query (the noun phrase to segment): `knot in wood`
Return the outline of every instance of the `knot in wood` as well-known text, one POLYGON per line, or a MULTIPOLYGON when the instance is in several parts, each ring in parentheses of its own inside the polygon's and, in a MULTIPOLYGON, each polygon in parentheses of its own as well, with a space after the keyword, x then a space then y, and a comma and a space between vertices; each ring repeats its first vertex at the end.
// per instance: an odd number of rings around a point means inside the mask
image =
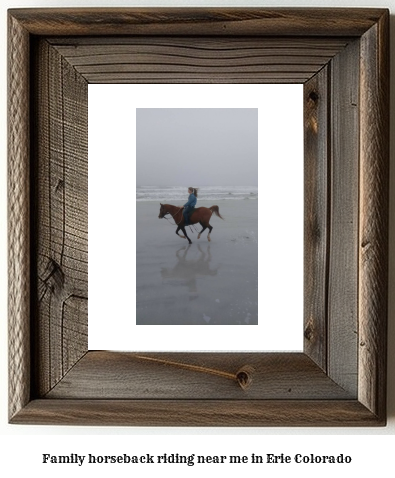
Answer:
POLYGON ((45 270, 45 274, 42 280, 47 288, 49 288, 53 293, 58 290, 62 289, 64 285, 64 279, 65 281, 64 273, 60 265, 53 259, 49 259, 48 263, 45 270))
POLYGON ((304 336, 306 340, 311 341, 314 335, 314 331, 312 322, 310 321, 307 325, 304 331, 304 336))
POLYGON ((313 91, 312 90, 309 94, 309 100, 313 102, 315 105, 318 102, 319 98, 319 96, 317 92, 313 91))
POLYGON ((246 365, 241 368, 236 374, 236 378, 240 386, 243 390, 245 390, 251 386, 253 379, 253 373, 255 370, 252 366, 248 365, 246 365))

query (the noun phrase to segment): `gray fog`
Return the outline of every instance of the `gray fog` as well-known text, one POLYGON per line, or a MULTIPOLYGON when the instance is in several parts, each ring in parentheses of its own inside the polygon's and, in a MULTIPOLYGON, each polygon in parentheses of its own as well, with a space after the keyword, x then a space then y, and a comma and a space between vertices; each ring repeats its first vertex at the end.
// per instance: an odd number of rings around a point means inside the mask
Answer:
POLYGON ((136 133, 137 185, 184 186, 210 186, 223 185, 258 186, 258 109, 212 109, 208 108, 196 109, 180 108, 164 109, 136 109, 136 133))

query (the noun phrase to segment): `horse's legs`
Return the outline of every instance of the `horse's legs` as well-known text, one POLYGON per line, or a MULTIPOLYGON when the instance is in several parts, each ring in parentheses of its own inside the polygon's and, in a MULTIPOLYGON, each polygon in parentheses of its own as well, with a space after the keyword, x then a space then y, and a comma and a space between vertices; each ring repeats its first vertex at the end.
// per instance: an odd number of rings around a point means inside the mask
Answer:
POLYGON ((208 223, 209 232, 207 237, 209 242, 210 241, 211 241, 210 235, 212 231, 213 227, 209 224, 208 223))
POLYGON ((207 218, 207 216, 200 221, 198 222, 202 225, 202 229, 200 232, 198 236, 198 240, 205 229, 209 228, 209 232, 207 237, 209 242, 210 241, 211 241, 210 235, 212 231, 213 227, 209 224, 209 219, 210 221, 211 213, 207 218))
POLYGON ((207 227, 207 225, 205 225, 201 222, 199 222, 202 227, 202 229, 198 235, 198 237, 196 238, 200 239, 201 235, 207 227))
POLYGON ((181 235, 178 233, 181 228, 182 227, 178 226, 176 231, 175 232, 178 236, 182 238, 186 238, 186 237, 181 235))
POLYGON ((181 229, 185 235, 185 238, 188 240, 189 244, 192 244, 192 242, 188 236, 185 229, 185 226, 181 226, 181 229))
POLYGON ((189 244, 192 244, 192 242, 187 235, 184 225, 179 225, 175 231, 178 236, 182 238, 184 238, 188 240, 189 244), (185 235, 181 235, 178 233, 180 229, 181 229, 184 234, 185 235))

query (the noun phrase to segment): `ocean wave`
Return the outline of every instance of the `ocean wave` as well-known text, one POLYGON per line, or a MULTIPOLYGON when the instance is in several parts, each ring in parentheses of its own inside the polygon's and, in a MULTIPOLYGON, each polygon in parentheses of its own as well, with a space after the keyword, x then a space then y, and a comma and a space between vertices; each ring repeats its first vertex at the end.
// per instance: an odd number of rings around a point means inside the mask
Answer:
MULTIPOLYGON (((212 186, 208 187, 200 187, 198 195, 198 200, 253 200, 258 198, 258 187, 249 186, 234 186, 230 187, 218 186, 212 186)), ((183 187, 169 186, 164 187, 160 186, 137 186, 136 195, 136 201, 157 201, 161 202, 176 201, 186 201, 188 197, 187 188, 183 187)))

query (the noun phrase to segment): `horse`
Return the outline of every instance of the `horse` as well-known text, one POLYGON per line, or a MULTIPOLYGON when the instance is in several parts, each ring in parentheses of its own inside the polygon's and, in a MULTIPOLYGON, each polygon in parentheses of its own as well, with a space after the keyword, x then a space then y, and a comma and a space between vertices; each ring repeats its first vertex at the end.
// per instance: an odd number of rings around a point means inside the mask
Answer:
MULTIPOLYGON (((209 208, 203 207, 195 208, 192 215, 189 220, 189 225, 195 224, 199 223, 202 227, 202 229, 198 235, 199 240, 201 235, 208 227, 209 231, 207 238, 211 241, 210 235, 213 228, 209 223, 211 217, 213 213, 220 218, 225 219, 220 215, 218 206, 214 205, 209 208)), ((160 203, 160 210, 158 218, 164 218, 167 214, 171 215, 177 225, 176 234, 180 237, 188 240, 189 244, 193 244, 186 232, 184 216, 183 215, 183 207, 160 203), (184 235, 179 234, 180 228, 184 235)))

